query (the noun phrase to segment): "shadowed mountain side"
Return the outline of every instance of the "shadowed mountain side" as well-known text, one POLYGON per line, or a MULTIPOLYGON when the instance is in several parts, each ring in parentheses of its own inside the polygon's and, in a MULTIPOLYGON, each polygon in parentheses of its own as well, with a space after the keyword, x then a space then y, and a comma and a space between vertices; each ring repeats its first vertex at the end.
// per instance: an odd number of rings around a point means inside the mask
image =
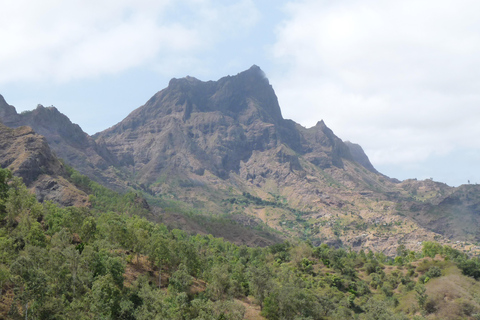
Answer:
POLYGON ((401 208, 402 212, 411 217, 419 224, 427 226, 432 230, 449 238, 462 241, 478 242, 480 238, 480 185, 462 185, 456 188, 449 187, 448 185, 430 180, 419 181, 415 180, 405 180, 401 185, 411 193, 414 201, 410 201, 403 204, 401 208))
POLYGON ((348 147, 351 154, 354 160, 370 171, 374 173, 379 173, 373 166, 370 161, 368 157, 365 153, 363 149, 360 145, 353 143, 349 141, 346 141, 345 144, 348 147))

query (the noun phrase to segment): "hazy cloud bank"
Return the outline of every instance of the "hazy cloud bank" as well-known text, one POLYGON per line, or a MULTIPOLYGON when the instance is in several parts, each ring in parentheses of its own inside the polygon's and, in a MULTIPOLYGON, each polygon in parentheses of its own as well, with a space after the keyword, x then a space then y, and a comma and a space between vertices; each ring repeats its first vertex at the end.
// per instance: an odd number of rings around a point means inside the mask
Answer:
POLYGON ((128 69, 147 65, 161 73, 170 75, 179 71, 192 72, 198 63, 196 56, 203 51, 211 49, 220 39, 241 28, 247 28, 253 24, 259 16, 251 0, 239 0, 226 3, 218 0, 171 0, 63 1, 50 0, 40 1, 17 0, 3 2, 0 6, 0 39, 3 44, 0 53, 0 83, 19 81, 54 81, 61 82, 118 73, 128 69))
POLYGON ((410 166, 436 156, 442 157, 460 148, 480 148, 480 140, 471 138, 480 136, 480 85, 480 21, 477 14, 480 10, 480 3, 476 1, 422 1, 410 0, 398 2, 386 1, 292 1, 285 7, 290 16, 277 30, 277 41, 271 53, 287 69, 274 78, 285 116, 296 119, 309 127, 317 120, 322 118, 343 139, 348 139, 360 143, 366 150, 376 165, 401 165, 410 166))

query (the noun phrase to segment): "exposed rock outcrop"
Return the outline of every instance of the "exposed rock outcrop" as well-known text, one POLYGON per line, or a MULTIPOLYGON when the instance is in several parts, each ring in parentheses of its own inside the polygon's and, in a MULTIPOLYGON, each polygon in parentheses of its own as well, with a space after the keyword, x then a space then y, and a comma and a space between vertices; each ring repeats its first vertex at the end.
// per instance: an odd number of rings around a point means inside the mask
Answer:
POLYGON ((14 129, 12 129, 0 124, 0 166, 11 170, 15 176, 21 177, 26 185, 35 192, 37 199, 41 201, 50 200, 65 206, 84 206, 88 204, 88 198, 86 194, 78 189, 66 179, 67 173, 62 164, 51 151, 47 143, 45 138, 37 134, 29 127, 24 126, 14 129))
POLYGON ((74 167, 82 173, 87 175, 94 180, 117 189, 121 189, 122 184, 117 182, 109 167, 116 164, 116 158, 109 151, 101 141, 96 142, 77 125, 72 123, 65 115, 61 113, 54 107, 45 107, 39 104, 36 109, 18 114, 13 106, 8 105, 0 95, 0 122, 9 127, 16 128, 23 126, 29 126, 37 133, 45 137, 48 143, 57 156, 62 159, 68 164, 74 167))
POLYGON ((168 87, 155 95, 143 106, 134 111, 120 123, 96 135, 96 140, 104 142, 119 161, 119 165, 130 168, 142 183, 151 184, 168 171, 178 174, 194 173, 201 176, 207 170, 222 179, 228 179, 231 173, 238 173, 243 163, 248 162, 254 152, 265 152, 284 145, 298 155, 277 156, 279 163, 289 161, 296 170, 300 170, 299 155, 321 168, 343 167, 342 159, 354 161, 348 147, 321 121, 314 128, 306 129, 289 120, 283 119, 276 96, 264 73, 256 65, 247 70, 235 76, 229 76, 216 81, 203 82, 191 77, 171 80, 168 87))

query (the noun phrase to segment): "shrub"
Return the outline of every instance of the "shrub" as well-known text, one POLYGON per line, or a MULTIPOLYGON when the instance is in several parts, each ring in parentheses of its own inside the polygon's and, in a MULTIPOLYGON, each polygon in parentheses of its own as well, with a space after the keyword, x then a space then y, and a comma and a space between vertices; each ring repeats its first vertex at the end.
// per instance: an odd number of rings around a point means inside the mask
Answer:
POLYGON ((436 303, 433 299, 429 298, 428 298, 425 304, 424 308, 427 313, 432 313, 436 312, 438 308, 436 303))
POLYGON ((433 266, 427 271, 425 275, 430 278, 440 277, 442 274, 442 272, 440 268, 436 266, 433 266))

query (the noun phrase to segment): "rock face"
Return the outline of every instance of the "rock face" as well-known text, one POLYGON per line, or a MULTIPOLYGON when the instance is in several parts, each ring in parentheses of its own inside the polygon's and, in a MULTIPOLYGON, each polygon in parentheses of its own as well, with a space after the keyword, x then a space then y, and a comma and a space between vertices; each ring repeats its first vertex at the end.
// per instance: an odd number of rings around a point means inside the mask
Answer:
POLYGON ((14 129, 12 129, 0 124, 0 164, 2 168, 7 168, 11 170, 15 176, 21 177, 26 185, 33 190, 40 201, 49 200, 56 202, 64 206, 83 206, 87 205, 88 199, 87 195, 83 192, 79 190, 66 179, 67 174, 61 162, 55 157, 47 143, 45 138, 37 134, 30 128, 25 126, 14 129))
POLYGON ((73 124, 65 115, 61 113, 54 107, 45 107, 39 104, 36 109, 18 114, 13 106, 8 105, 0 94, 0 122, 9 127, 16 128, 23 126, 29 126, 37 133, 45 137, 51 147, 59 158, 61 158, 68 164, 95 180, 111 187, 120 188, 121 184, 113 183, 111 172, 109 167, 116 164, 116 159, 100 141, 97 143, 76 124, 73 124))
POLYGON ((348 147, 321 121, 312 129, 305 129, 292 121, 283 119, 275 93, 262 71, 256 65, 238 75, 223 78, 218 81, 203 82, 191 77, 171 80, 168 87, 155 95, 142 107, 134 111, 120 123, 96 135, 96 140, 104 142, 118 160, 120 165, 131 169, 142 183, 149 184, 154 182, 166 172, 173 172, 177 174, 194 173, 201 176, 206 170, 222 179, 228 179, 231 173, 239 173, 243 163, 248 162, 254 153, 270 151, 284 146, 295 154, 278 153, 276 156, 280 162, 289 162, 295 169, 301 169, 297 153, 321 168, 343 167, 343 159, 353 160, 348 147))

